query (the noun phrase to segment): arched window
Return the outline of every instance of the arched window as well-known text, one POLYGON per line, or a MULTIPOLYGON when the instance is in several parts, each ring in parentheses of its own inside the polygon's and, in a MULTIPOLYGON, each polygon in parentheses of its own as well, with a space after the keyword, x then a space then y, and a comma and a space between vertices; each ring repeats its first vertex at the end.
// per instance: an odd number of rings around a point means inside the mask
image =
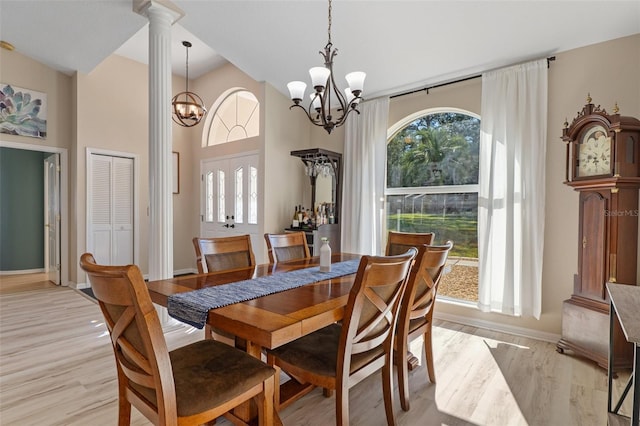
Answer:
POLYGON ((449 258, 454 264, 452 272, 443 279, 439 294, 459 299, 477 301, 477 264, 478 252, 477 229, 480 121, 478 116, 467 111, 452 109, 432 109, 419 112, 403 119, 390 129, 387 150, 386 202, 387 208, 386 225, 388 230, 407 232, 436 232, 435 245, 451 240, 455 243, 449 258), (460 286, 449 286, 459 273, 466 276, 460 279, 460 286), (475 275, 475 282, 469 277, 475 275))
POLYGON ((243 89, 235 88, 227 91, 213 104, 211 111, 212 111, 211 118, 208 117, 205 127, 208 129, 203 138, 203 147, 215 145, 247 138, 258 136, 260 132, 260 105, 258 100, 253 93, 243 89))

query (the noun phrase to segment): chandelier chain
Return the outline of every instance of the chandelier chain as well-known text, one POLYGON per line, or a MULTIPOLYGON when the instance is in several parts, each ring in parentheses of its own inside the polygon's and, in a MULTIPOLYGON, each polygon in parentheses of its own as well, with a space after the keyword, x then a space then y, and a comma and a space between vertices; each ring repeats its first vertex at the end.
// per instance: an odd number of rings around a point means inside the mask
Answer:
POLYGON ((186 92, 188 92, 189 91, 188 86, 189 80, 188 76, 189 76, 188 72, 189 54, 189 46, 185 46, 186 48, 186 92))
POLYGON ((331 37, 332 14, 332 2, 333 1, 329 0, 328 5, 328 44, 330 45, 332 44, 331 37))

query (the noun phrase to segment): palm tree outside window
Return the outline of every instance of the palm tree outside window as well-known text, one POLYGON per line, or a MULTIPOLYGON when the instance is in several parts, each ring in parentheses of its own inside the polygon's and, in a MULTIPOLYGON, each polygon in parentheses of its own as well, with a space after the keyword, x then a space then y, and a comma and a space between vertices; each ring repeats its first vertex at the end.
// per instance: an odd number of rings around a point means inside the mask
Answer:
POLYGON ((480 119, 477 115, 463 110, 438 109, 424 111, 410 116, 395 125, 387 144, 386 209, 386 231, 417 232, 436 232, 436 245, 452 239, 455 243, 454 248, 449 257, 451 269, 440 284, 439 294, 443 296, 477 302, 478 264, 478 248, 477 231, 480 119))

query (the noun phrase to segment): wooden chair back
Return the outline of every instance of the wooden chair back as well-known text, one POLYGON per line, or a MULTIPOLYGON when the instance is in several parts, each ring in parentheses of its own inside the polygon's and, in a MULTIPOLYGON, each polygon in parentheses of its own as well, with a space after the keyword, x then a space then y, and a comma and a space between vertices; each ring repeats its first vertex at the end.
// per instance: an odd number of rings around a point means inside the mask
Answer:
POLYGON ((393 256, 363 256, 345 310, 341 334, 338 347, 338 358, 336 376, 336 386, 341 388, 336 399, 337 408, 336 417, 339 425, 349 425, 348 402, 348 388, 382 368, 383 394, 386 418, 389 425, 395 424, 392 397, 392 382, 393 348, 399 308, 402 296, 405 290, 409 272, 417 251, 412 247, 404 254, 393 256))
POLYGON ((409 275, 407 286, 400 308, 396 337, 396 346, 395 361, 399 376, 398 385, 400 389, 400 398, 402 407, 405 411, 409 409, 408 384, 408 361, 412 367, 418 362, 410 355, 411 362, 407 360, 409 342, 420 336, 424 337, 425 356, 429 378, 435 384, 435 375, 432 348, 432 321, 438 286, 444 273, 449 252, 453 246, 453 242, 449 241, 443 245, 418 245, 418 253, 413 267, 409 275))
MULTIPOLYGON (((392 378, 393 360, 393 346, 399 306, 407 281, 410 269, 417 251, 411 247, 406 253, 394 256, 362 256, 346 305, 342 323, 330 325, 266 353, 268 363, 283 370, 302 385, 299 393, 285 395, 286 400, 281 400, 276 396, 276 407, 283 408, 316 386, 324 387, 326 393, 336 389, 336 424, 349 425, 349 389, 365 378, 381 370, 386 419, 389 425, 395 424, 393 409, 393 382, 392 378)), ((280 394, 276 383, 276 395, 280 394)))
POLYGON ((168 424, 177 417, 176 396, 171 364, 161 325, 140 270, 135 265, 121 266, 109 266, 97 265, 92 255, 87 252, 81 256, 80 265, 88 275, 111 337, 112 346, 115 354, 120 394, 126 394, 127 399, 148 418, 156 424, 168 424))
POLYGON ((199 273, 204 273, 250 267, 256 265, 254 254, 252 249, 251 240, 249 235, 239 235, 239 236, 204 238, 197 237, 193 238, 193 242, 196 253, 196 260, 199 273))
POLYGON ((394 255, 406 252, 410 247, 418 247, 419 245, 432 244, 435 234, 433 233, 412 233, 389 231, 387 238, 387 242, 385 254, 388 256, 390 255, 394 255))
POLYGON ((279 234, 265 233, 264 237, 267 245, 269 260, 271 264, 278 262, 297 259, 303 259, 311 257, 309 249, 307 244, 306 233, 302 231, 279 234))
POLYGON ((342 332, 338 351, 339 357, 342 361, 338 363, 339 370, 346 378, 350 375, 354 366, 351 363, 354 355, 370 351, 376 347, 387 350, 391 349, 401 298, 405 289, 411 265, 417 252, 416 248, 410 248, 405 254, 390 256, 363 256, 358 269, 353 287, 350 292, 343 319, 342 332))
POLYGON ((443 245, 424 245, 420 247, 415 263, 410 273, 406 291, 400 314, 399 323, 401 327, 408 327, 408 323, 413 320, 426 317, 430 322, 433 314, 433 306, 436 298, 437 290, 445 269, 448 255, 453 246, 453 242, 449 241, 443 245))
POLYGON ((204 424, 222 415, 230 419, 235 424, 244 424, 229 411, 252 398, 257 402, 260 425, 273 425, 273 395, 275 370, 248 354, 219 342, 203 340, 198 341, 169 352, 157 312, 151 300, 147 286, 138 267, 134 265, 120 266, 105 266, 96 264, 93 254, 85 253, 80 258, 80 266, 87 273, 110 334, 115 357, 118 377, 119 409, 118 425, 130 424, 131 404, 155 425, 170 426, 204 424))

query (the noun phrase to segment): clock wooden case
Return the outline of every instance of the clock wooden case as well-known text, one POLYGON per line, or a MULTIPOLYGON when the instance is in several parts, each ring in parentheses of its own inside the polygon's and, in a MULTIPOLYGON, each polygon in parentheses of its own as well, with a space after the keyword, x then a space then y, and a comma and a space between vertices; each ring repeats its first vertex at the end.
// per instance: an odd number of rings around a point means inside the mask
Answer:
MULTIPOLYGON (((609 303, 605 286, 606 282, 613 282, 636 285, 637 277, 638 232, 638 208, 640 181, 640 120, 620 115, 617 106, 611 115, 599 106, 595 106, 588 96, 587 103, 570 125, 565 123, 562 138, 566 143, 566 184, 580 192, 579 198, 578 272, 574 277, 574 289, 570 299, 563 301, 562 326, 562 338, 557 345, 558 352, 563 352, 567 349, 593 360, 607 369, 609 344, 609 303)), ((615 370, 630 367, 634 348, 626 342, 618 324, 614 332, 615 370)))

